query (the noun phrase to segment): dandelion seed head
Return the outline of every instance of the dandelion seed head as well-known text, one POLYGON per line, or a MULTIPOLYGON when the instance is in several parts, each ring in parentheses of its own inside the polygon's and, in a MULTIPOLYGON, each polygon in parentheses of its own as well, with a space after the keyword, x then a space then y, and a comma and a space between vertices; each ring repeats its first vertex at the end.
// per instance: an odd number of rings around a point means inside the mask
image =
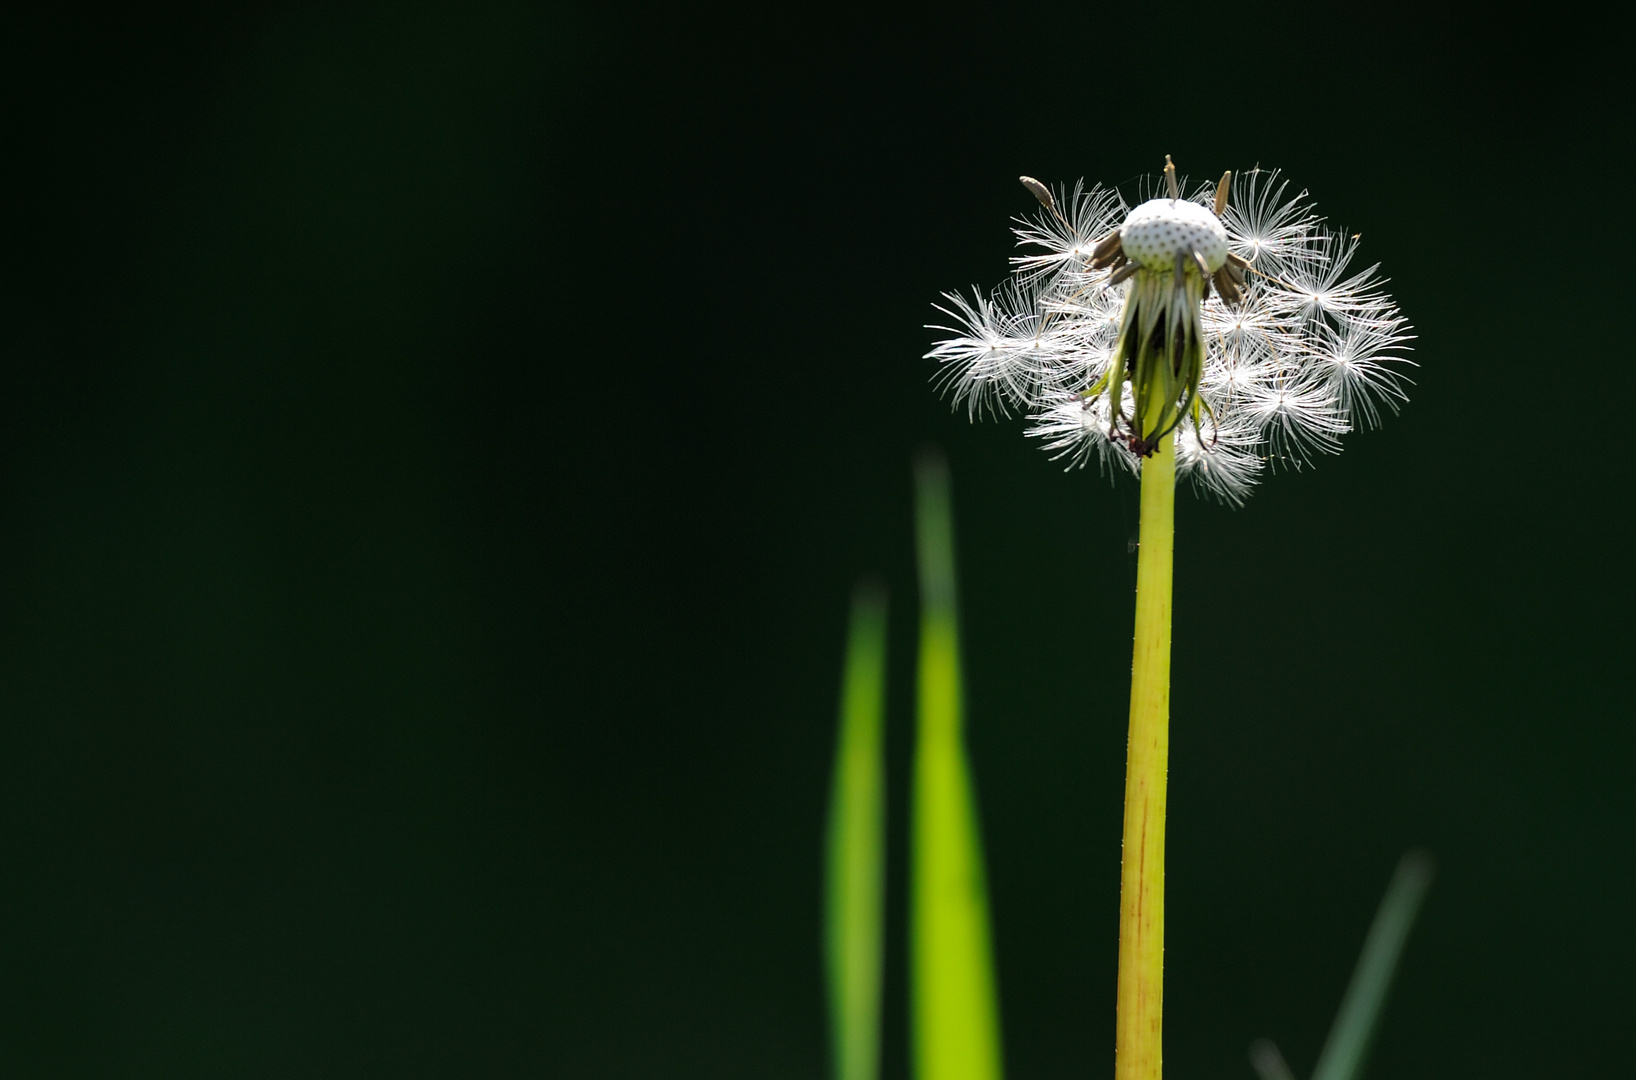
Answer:
POLYGON ((1139 471, 1145 457, 1174 432, 1177 474, 1205 494, 1233 506, 1241 504, 1264 472, 1303 467, 1319 455, 1338 451, 1342 436, 1359 427, 1373 427, 1405 402, 1412 330, 1385 289, 1376 265, 1355 269, 1360 237, 1329 228, 1306 196, 1274 171, 1255 168, 1184 198, 1165 176, 1170 196, 1130 205, 1115 189, 1081 183, 1054 189, 1024 177, 1040 208, 1014 227, 1020 249, 1011 279, 992 292, 946 293, 935 328, 946 334, 926 356, 941 364, 935 381, 970 416, 1024 414, 1030 435, 1067 468, 1095 465, 1108 476, 1139 471))

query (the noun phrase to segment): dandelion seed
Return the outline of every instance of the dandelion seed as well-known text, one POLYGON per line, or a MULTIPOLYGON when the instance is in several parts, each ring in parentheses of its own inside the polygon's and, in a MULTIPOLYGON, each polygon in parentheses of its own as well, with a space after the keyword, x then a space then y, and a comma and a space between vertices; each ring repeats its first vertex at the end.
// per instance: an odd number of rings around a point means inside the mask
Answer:
POLYGON ((939 361, 938 386, 971 415, 1023 413, 1045 449, 1068 466, 1137 472, 1162 439, 1176 434, 1176 473, 1225 503, 1240 504, 1265 468, 1298 468, 1339 448, 1341 436, 1356 427, 1373 427, 1405 401, 1412 330, 1386 291, 1376 265, 1354 270, 1360 234, 1328 229, 1307 196, 1274 171, 1253 169, 1186 194, 1167 159, 1166 173, 1148 189, 1159 195, 1132 207, 1115 189, 1081 183, 1054 190, 1029 177, 1022 180, 1040 207, 1013 228, 1020 249, 1010 281, 988 294, 949 294, 940 308, 952 321, 927 357, 939 361))

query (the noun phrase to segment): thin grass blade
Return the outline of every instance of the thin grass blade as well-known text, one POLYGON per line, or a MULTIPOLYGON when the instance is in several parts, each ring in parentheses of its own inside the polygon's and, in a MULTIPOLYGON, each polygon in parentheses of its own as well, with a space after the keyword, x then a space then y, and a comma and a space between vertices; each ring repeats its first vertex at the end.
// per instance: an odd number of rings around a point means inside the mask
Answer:
POLYGON ((912 809, 911 992, 913 1057, 918 1080, 998 1080, 1002 1075, 999 1021, 993 969, 986 882, 972 782, 964 745, 952 520, 947 469, 941 457, 923 453, 916 465, 916 524, 921 600, 917 738, 912 809))
POLYGON ((1428 854, 1413 850, 1400 860, 1365 941, 1361 956, 1313 1075, 1313 1080, 1354 1080, 1358 1077, 1378 1023, 1378 1019, 1405 943, 1421 907, 1435 871, 1428 854))
POLYGON ((1287 1064, 1276 1044, 1266 1039, 1259 1039, 1250 1045, 1249 1059, 1261 1080, 1296 1080, 1292 1071, 1287 1064))
POLYGON ((885 826, 884 713, 885 709, 886 603, 882 588, 866 582, 854 591, 844 667, 826 846, 825 951, 829 994, 833 1074, 835 1080, 876 1080, 879 1070, 880 1015, 884 908, 885 826))

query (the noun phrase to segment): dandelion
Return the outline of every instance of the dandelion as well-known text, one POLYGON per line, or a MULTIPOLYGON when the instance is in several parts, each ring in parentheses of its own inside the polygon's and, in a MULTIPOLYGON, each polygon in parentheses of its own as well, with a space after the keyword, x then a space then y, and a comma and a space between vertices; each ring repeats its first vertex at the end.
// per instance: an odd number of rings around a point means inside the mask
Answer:
POLYGON ((944 338, 927 356, 940 362, 938 383, 970 416, 1024 414, 1030 435, 1070 468, 1096 462, 1100 470, 1140 475, 1141 505, 1123 840, 1115 1080, 1160 1080, 1161 1070, 1164 861, 1175 482, 1179 475, 1227 504, 1240 505, 1267 468, 1298 468, 1339 449, 1342 436, 1359 426, 1374 426, 1404 401, 1410 328, 1385 290, 1376 265, 1354 270, 1359 236, 1329 229, 1307 199, 1273 171, 1253 170, 1186 195, 1167 156, 1162 193, 1131 208, 1118 192, 1098 186, 1053 191, 1031 177, 1020 178, 1043 210, 1014 229, 1022 249, 1011 281, 991 293, 946 294, 944 338))
POLYGON ((1341 436, 1358 427, 1374 427, 1405 400, 1407 351, 1413 333, 1384 288, 1376 266, 1354 269, 1360 238, 1328 228, 1303 191, 1294 191, 1276 171, 1252 170, 1185 196, 1167 157, 1164 194, 1131 207, 1118 192, 1098 185, 1054 192, 1033 178, 1022 178, 1042 210, 1014 228, 1021 249, 1012 279, 991 293, 945 294, 943 338, 927 355, 941 363, 937 384, 972 416, 1023 414, 1031 436, 1070 467, 1092 463, 1108 473, 1136 472, 1174 432, 1177 474, 1224 503, 1241 504, 1267 468, 1298 468, 1339 449, 1341 436))

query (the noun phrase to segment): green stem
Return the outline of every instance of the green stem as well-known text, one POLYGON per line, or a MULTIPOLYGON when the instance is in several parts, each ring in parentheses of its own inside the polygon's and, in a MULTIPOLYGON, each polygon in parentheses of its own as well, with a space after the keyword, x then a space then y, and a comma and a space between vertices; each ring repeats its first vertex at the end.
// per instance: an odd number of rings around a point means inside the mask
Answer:
POLYGON ((1162 1073, 1162 1009, 1164 928, 1164 832, 1167 784, 1175 465, 1173 436, 1166 435, 1142 467, 1140 532, 1123 837, 1117 1007, 1115 1080, 1159 1080, 1162 1073))

